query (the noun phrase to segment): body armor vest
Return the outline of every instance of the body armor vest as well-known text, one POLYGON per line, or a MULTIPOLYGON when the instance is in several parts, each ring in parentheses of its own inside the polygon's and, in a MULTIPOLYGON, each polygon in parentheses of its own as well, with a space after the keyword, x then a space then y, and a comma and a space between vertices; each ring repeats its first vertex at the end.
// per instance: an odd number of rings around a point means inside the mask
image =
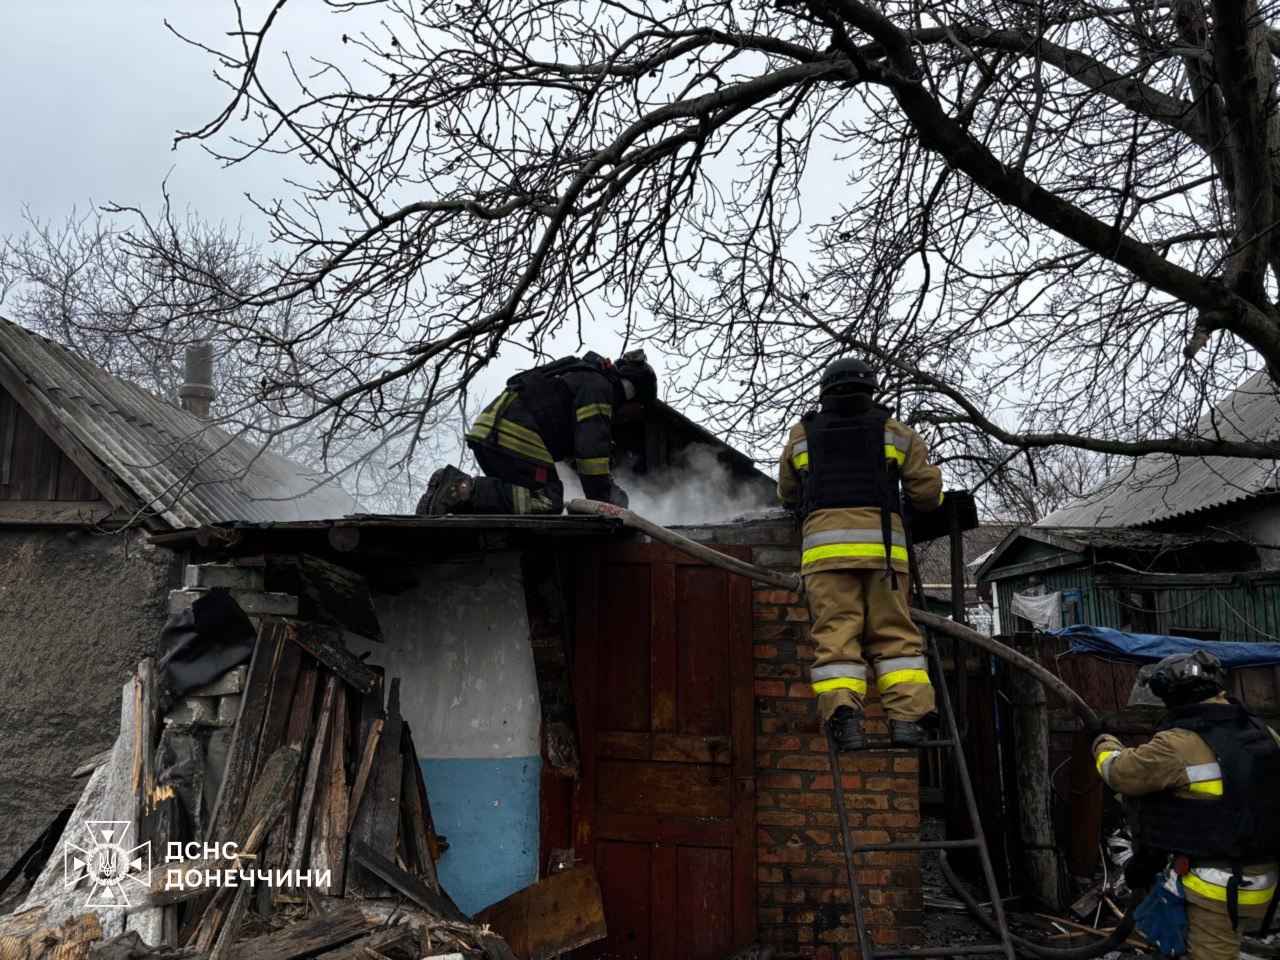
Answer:
POLYGON ((846 403, 830 405, 803 417, 809 460, 802 488, 802 510, 806 517, 815 510, 872 507, 894 513, 901 511, 896 464, 885 457, 885 428, 890 412, 872 404, 868 397, 836 398, 845 401, 865 400, 860 404, 846 403))
POLYGON ((886 424, 890 417, 889 410, 874 404, 868 395, 855 394, 851 396, 837 396, 824 401, 822 409, 805 415, 803 419, 809 462, 802 476, 801 511, 805 519, 816 510, 874 507, 880 511, 886 565, 896 588, 897 576, 892 565, 892 516, 902 510, 897 465, 885 456, 886 424))
POLYGON ((1193 860, 1227 865, 1235 875, 1229 890, 1228 908, 1234 923, 1237 910, 1236 890, 1243 866, 1269 861, 1280 852, 1280 749, 1267 726, 1236 700, 1223 704, 1196 704, 1169 710, 1158 729, 1187 729, 1201 736, 1212 749, 1221 771, 1222 795, 1208 799, 1192 799, 1167 791, 1148 795, 1141 800, 1139 837, 1141 845, 1148 850, 1182 854, 1193 860))

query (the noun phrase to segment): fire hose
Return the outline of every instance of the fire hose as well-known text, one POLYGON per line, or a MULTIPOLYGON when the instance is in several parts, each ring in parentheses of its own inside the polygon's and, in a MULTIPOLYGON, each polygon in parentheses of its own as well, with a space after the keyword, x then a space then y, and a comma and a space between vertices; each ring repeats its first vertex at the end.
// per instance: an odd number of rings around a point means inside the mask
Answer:
MULTIPOLYGON (((732 557, 649 520, 626 508, 594 500, 574 499, 567 504, 568 513, 598 516, 612 520, 714 566, 754 581, 800 594, 804 589, 801 575, 773 570, 732 557)), ((909 611, 913 621, 934 633, 977 647, 1004 661, 1014 668, 1028 673, 1067 704, 1088 730, 1099 725, 1099 717, 1078 694, 1045 667, 1021 653, 964 625, 913 606, 909 611)), ((1010 934, 1013 944, 1027 953, 1045 960, 1085 960, 1113 949, 1127 939, 1134 926, 1134 912, 1141 896, 1135 890, 1116 928, 1099 942, 1076 948, 1048 948, 1010 934)), ((940 862, 942 872, 968 910, 994 934, 1000 932, 994 921, 960 883, 943 853, 940 862)))

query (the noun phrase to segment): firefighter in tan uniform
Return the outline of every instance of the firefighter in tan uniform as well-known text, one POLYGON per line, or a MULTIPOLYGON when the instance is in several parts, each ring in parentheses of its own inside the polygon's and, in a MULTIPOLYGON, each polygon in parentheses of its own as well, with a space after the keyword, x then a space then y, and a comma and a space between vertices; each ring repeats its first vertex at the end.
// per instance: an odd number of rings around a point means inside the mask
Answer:
POLYGON ((1163 905, 1147 922, 1140 907, 1138 926, 1151 937, 1154 928, 1185 930, 1185 956, 1201 960, 1239 957, 1242 932, 1241 918, 1269 920, 1277 884, 1275 853, 1280 845, 1280 736, 1224 693, 1225 670, 1218 659, 1203 649, 1190 654, 1179 654, 1142 669, 1139 679, 1170 708, 1153 739, 1137 748, 1126 748, 1108 732, 1095 737, 1093 751, 1102 780, 1123 797, 1141 798, 1134 869, 1125 871, 1136 887, 1159 884, 1147 900, 1163 905))
POLYGON ((900 515, 902 494, 916 510, 934 510, 942 501, 941 471, 928 463, 924 440, 871 399, 877 383, 874 371, 862 361, 848 358, 832 362, 822 374, 819 410, 806 415, 791 431, 780 460, 778 494, 782 502, 798 506, 804 516, 802 566, 817 654, 810 675, 820 711, 840 751, 860 750, 866 743, 861 724, 863 701, 872 673, 889 721, 890 739, 895 744, 912 745, 926 738, 918 722, 934 709, 934 693, 926 669, 921 635, 908 614, 908 548, 900 515))

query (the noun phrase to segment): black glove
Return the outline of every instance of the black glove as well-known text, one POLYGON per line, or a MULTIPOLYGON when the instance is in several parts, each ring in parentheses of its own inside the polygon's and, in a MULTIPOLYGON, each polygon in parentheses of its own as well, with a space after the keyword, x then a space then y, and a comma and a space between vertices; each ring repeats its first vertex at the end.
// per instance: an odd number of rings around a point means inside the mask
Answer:
POLYGON ((1085 727, 1084 731, 1091 745, 1095 742, 1099 736, 1110 734, 1114 732, 1112 727, 1102 719, 1098 719, 1096 722, 1085 727))
POLYGON ((1166 855, 1144 849, 1139 846, 1134 848, 1133 856, 1123 865, 1123 872, 1126 884, 1131 890, 1147 889, 1153 886, 1161 869, 1165 866, 1167 859, 1166 855))

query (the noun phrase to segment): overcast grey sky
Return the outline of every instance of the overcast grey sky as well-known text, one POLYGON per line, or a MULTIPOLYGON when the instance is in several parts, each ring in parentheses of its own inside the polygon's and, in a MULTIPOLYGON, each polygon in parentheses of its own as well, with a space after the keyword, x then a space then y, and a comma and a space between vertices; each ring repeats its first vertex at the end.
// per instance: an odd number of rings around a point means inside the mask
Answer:
MULTIPOLYGON (((256 233, 257 219, 244 198, 245 191, 266 197, 281 192, 282 163, 266 157, 227 171, 194 144, 171 150, 175 129, 196 127, 216 114, 227 98, 212 74, 212 58, 178 41, 164 26, 166 16, 177 28, 206 40, 216 39, 234 26, 232 4, 210 0, 5 0, 0 13, 0 80, 6 93, 0 100, 0 128, 8 133, 0 162, 0 234, 20 230, 24 203, 37 217, 60 220, 76 207, 116 202, 157 209, 165 177, 178 207, 190 207, 207 220, 242 221, 256 233)), ((318 5, 287 6, 283 34, 327 29, 332 18, 318 5)))

